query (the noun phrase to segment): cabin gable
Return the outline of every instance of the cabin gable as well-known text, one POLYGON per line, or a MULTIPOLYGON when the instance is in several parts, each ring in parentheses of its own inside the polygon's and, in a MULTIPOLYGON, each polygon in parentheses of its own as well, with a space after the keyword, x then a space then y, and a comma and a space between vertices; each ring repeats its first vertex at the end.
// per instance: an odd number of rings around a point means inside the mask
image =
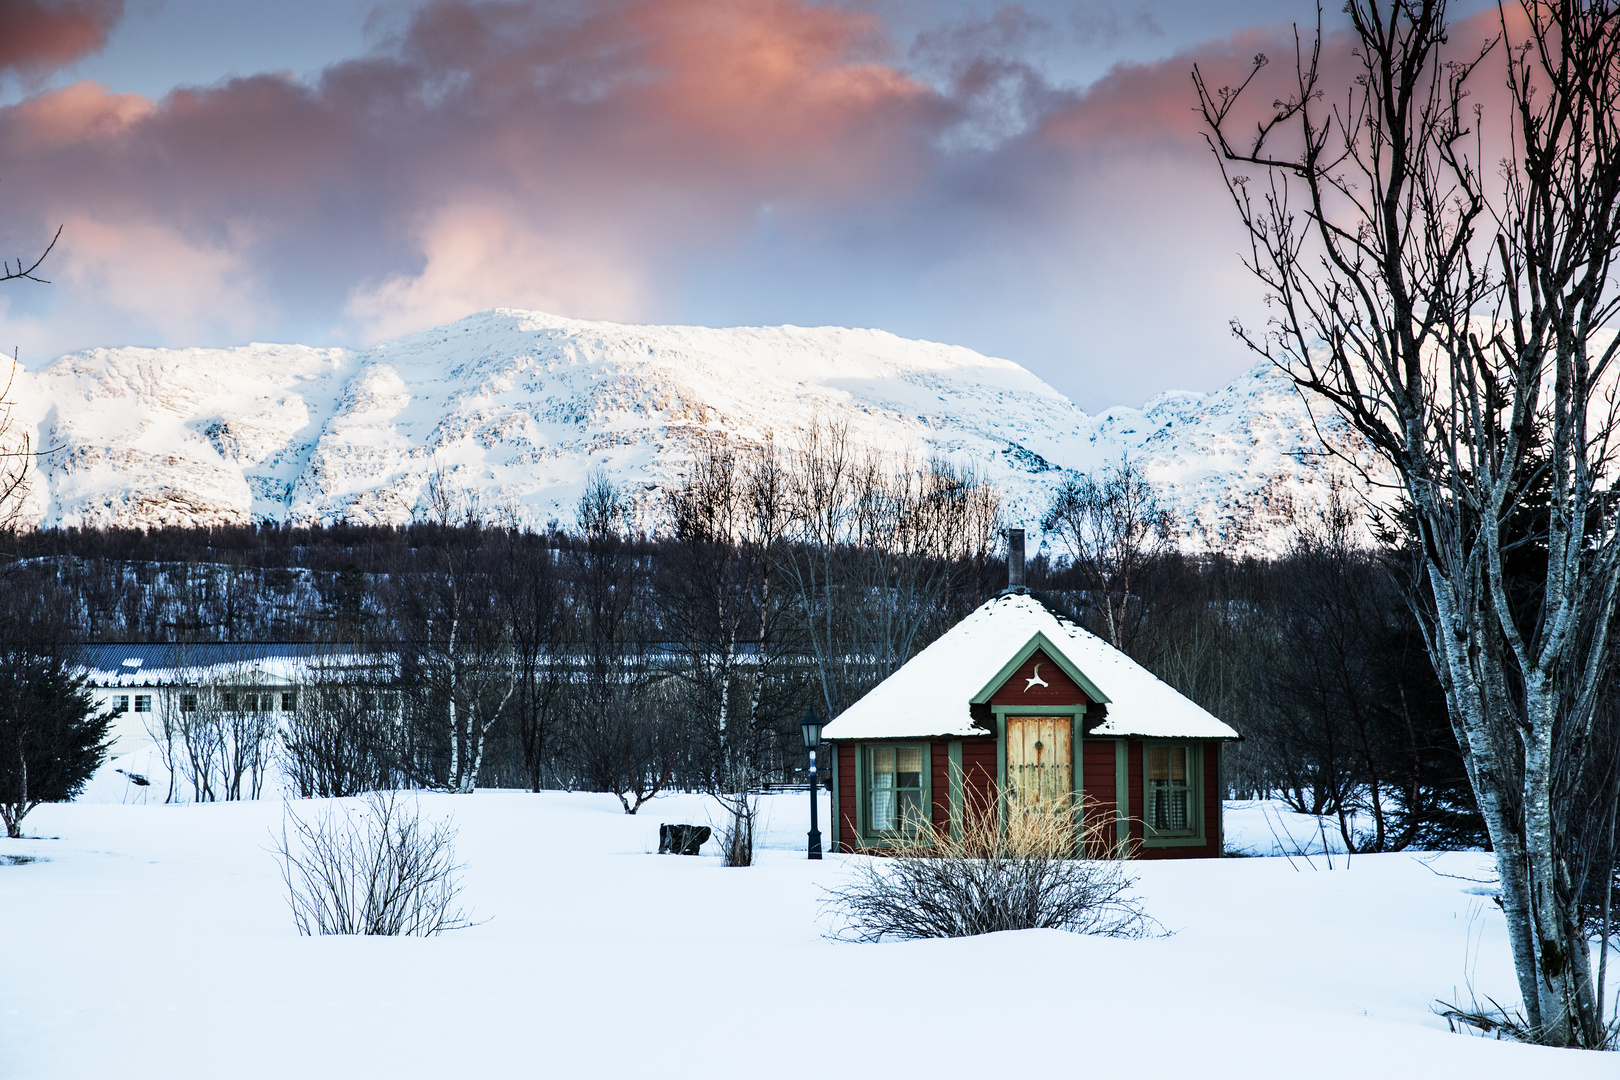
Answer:
POLYGON ((1029 706, 1036 707, 1090 705, 1096 702, 1044 649, 1036 648, 1001 684, 989 697, 989 704, 994 711, 1029 706))
MULTIPOLYGON (((1018 689, 1040 690, 1041 686, 1028 683, 1036 662, 1043 664, 1040 680, 1052 684, 1047 671, 1062 673, 1072 695, 1055 704, 1106 704, 1110 699, 1056 647, 1042 633, 1036 632, 970 700, 970 705, 990 702, 1014 680, 1015 676, 1022 676, 1017 685, 1018 689), (1072 696, 1077 689, 1079 696, 1072 696)), ((1024 698, 1024 702, 1034 704, 1034 699, 1024 698)))

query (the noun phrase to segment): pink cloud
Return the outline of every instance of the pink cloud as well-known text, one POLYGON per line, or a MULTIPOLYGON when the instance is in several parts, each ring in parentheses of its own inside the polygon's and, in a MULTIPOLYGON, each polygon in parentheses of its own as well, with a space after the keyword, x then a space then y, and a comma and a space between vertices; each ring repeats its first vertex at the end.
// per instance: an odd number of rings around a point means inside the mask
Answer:
POLYGON ((61 89, 37 95, 14 107, 7 129, 7 149, 14 154, 34 155, 82 140, 108 138, 153 115, 157 106, 140 95, 111 93, 104 86, 91 82, 79 82, 61 89))
MULTIPOLYGON (((43 235, 63 221, 60 347, 88 345, 125 330, 170 344, 284 338, 357 341, 392 335, 488 306, 536 306, 586 318, 860 322, 973 345, 1020 359, 1098 365, 1087 387, 1109 395, 1107 379, 1216 354, 1235 367, 1223 326, 1245 287, 1233 272, 1239 242, 1200 131, 1188 72, 1194 59, 1230 82, 1262 48, 1283 60, 1278 33, 1260 30, 1155 64, 1120 67, 1082 93, 1051 85, 1016 55, 1028 22, 997 16, 927 41, 933 82, 912 73, 877 17, 844 5, 797 0, 433 0, 378 52, 329 68, 314 85, 265 74, 147 100, 83 82, 0 110, 6 219, 43 235)), ((50 10, 115 12, 111 4, 56 5, 50 10)))
POLYGON ((0 7, 0 71, 13 70, 35 75, 60 67, 105 46, 109 31, 122 15, 124 0, 6 0, 0 7))
POLYGON ((419 273, 397 273, 378 283, 358 286, 346 302, 345 313, 357 321, 364 344, 389 339, 427 326, 445 324, 492 305, 567 312, 580 317, 630 321, 642 314, 645 284, 634 260, 615 260, 612 253, 581 238, 546 234, 532 227, 521 210, 504 197, 464 195, 432 212, 421 222, 416 235, 425 261, 419 273))

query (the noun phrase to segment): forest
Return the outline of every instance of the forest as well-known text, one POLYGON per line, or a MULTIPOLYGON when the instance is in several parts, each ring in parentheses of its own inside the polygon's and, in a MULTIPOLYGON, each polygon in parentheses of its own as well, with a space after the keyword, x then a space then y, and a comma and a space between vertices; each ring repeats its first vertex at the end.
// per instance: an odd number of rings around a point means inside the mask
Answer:
MULTIPOLYGON (((401 527, 366 526, 36 530, 12 535, 4 593, 33 614, 6 620, 0 634, 47 637, 64 652, 83 642, 307 642, 400 657, 376 685, 356 686, 352 666, 332 665, 282 732, 261 732, 303 794, 342 795, 399 783, 466 791, 478 786, 614 791, 629 812, 661 790, 716 791, 803 780, 806 759, 797 725, 807 709, 831 718, 1007 583, 1003 521, 995 489, 945 463, 888 459, 851 446, 839 430, 822 429, 793 451, 715 442, 697 456, 680 484, 658 496, 663 528, 639 527, 631 500, 599 473, 588 482, 572 528, 533 532, 499 523, 454 490, 429 490, 430 518, 401 527), (383 720, 367 702, 398 701, 399 716, 383 720)), ((1269 559, 1186 553, 1155 489, 1126 461, 1095 476, 1074 475, 1054 498, 1026 573, 1030 588, 1243 733, 1222 765, 1229 797, 1275 797, 1331 823, 1356 852, 1479 845, 1484 838, 1442 696, 1402 588, 1400 552, 1373 546, 1348 499, 1298 523, 1285 555, 1269 559)))

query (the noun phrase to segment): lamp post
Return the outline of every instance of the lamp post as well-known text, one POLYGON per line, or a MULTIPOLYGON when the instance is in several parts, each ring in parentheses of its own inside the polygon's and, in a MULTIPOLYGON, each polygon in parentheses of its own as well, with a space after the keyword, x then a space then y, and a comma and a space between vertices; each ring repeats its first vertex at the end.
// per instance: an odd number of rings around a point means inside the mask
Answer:
POLYGON ((813 710, 809 710, 801 722, 801 730, 806 748, 809 752, 810 828, 808 835, 808 859, 819 861, 822 857, 822 843, 817 814, 818 804, 816 751, 820 743, 822 723, 813 710))

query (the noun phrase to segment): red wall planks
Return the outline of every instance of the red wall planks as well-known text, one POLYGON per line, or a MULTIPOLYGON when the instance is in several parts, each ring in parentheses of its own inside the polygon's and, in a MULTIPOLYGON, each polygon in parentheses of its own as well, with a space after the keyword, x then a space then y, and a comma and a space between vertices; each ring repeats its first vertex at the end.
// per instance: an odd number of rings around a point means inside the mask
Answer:
POLYGON ((834 745, 837 756, 839 835, 838 851, 853 852, 856 833, 856 807, 857 793, 855 759, 858 746, 839 743, 834 745))
POLYGON ((964 799, 970 812, 981 813, 994 805, 998 785, 996 776, 997 754, 996 741, 992 738, 963 740, 964 799))
POLYGON ((1117 842, 1116 831, 1117 806, 1116 799, 1116 742, 1112 739, 1084 740, 1082 753, 1083 795, 1086 804, 1085 821, 1093 841, 1110 848, 1117 842))

